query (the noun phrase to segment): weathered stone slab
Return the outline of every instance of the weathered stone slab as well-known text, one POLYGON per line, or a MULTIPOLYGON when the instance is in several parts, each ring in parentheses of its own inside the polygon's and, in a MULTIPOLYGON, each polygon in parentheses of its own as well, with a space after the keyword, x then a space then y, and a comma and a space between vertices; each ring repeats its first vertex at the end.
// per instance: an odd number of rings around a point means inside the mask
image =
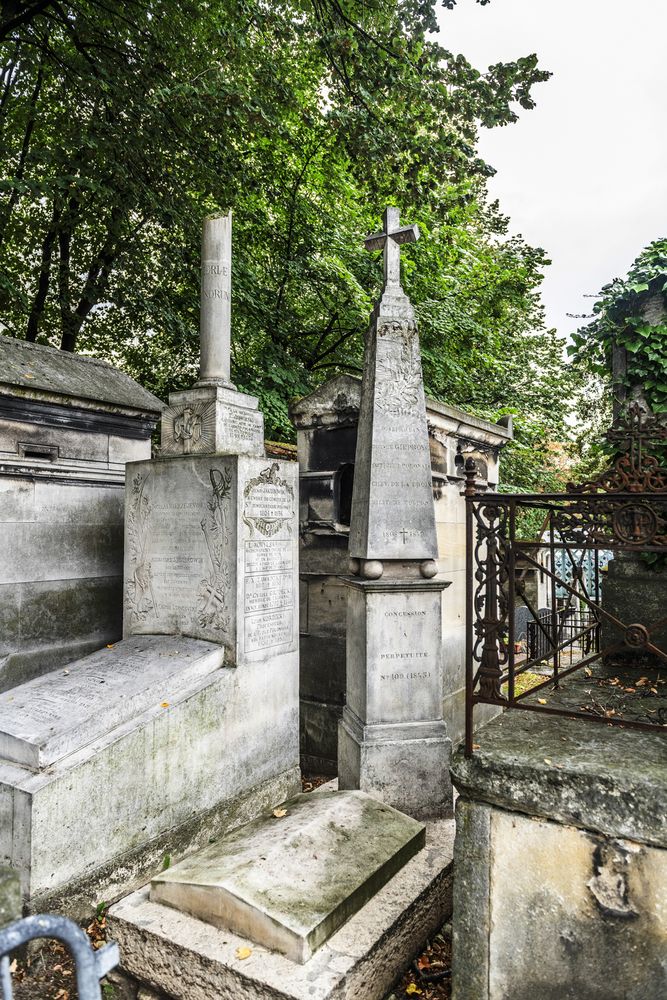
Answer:
POLYGON ((174 458, 128 466, 129 487, 127 503, 125 573, 125 634, 183 634, 225 644, 228 664, 238 664, 249 657, 264 658, 267 651, 282 652, 296 650, 298 621, 297 592, 298 496, 296 467, 293 463, 238 456, 220 455, 174 458))
POLYGON ((35 768, 44 767, 86 746, 154 705, 165 702, 221 666, 224 658, 224 649, 211 643, 180 637, 158 636, 136 636, 70 664, 66 669, 49 673, 0 695, 0 758, 35 768))
POLYGON ((124 969, 140 980, 170 996, 198 1000, 241 997, 252 1000, 382 1000, 427 939, 432 938, 451 913, 453 819, 427 824, 426 845, 324 944, 303 966, 229 931, 218 928, 172 908, 150 901, 148 887, 123 899, 110 910, 110 937, 119 943, 124 969), (239 960, 237 949, 250 947, 250 958, 239 960))
POLYGON ((175 695, 154 701, 146 711, 39 771, 0 759, 0 864, 8 863, 19 871, 32 913, 63 909, 77 917, 90 912, 100 899, 111 900, 146 882, 162 866, 165 854, 176 860, 205 845, 211 837, 250 820, 294 794, 298 787, 298 669, 293 653, 273 656, 269 670, 264 662, 246 663, 242 671, 223 665, 175 695))
POLYGON ((151 898, 245 936, 300 963, 305 963, 320 946, 424 845, 425 826, 359 792, 326 792, 316 795, 300 795, 284 804, 285 816, 258 819, 152 880, 151 898))

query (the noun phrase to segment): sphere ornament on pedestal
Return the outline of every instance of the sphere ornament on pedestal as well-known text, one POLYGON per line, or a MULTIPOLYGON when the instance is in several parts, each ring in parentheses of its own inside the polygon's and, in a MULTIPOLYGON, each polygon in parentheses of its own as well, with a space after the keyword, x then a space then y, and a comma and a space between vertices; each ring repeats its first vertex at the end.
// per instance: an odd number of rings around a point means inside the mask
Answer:
POLYGON ((426 579, 432 579, 437 575, 438 571, 437 563, 431 559, 421 562, 420 569, 421 576, 426 579))
POLYGON ((384 570, 383 563, 379 560, 367 560, 363 562, 361 573, 367 579, 372 580, 379 579, 382 575, 384 570))

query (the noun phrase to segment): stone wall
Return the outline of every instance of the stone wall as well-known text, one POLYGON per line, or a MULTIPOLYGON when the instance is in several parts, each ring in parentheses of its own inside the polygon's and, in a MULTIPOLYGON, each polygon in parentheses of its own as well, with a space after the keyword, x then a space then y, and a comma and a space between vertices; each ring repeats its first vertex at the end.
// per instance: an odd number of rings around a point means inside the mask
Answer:
POLYGON ((452 768, 458 790, 453 929, 453 1000, 646 1000, 667 997, 667 971, 664 960, 667 935, 667 760, 663 734, 617 729, 575 720, 535 717, 535 713, 512 711, 488 724, 480 738, 480 747, 468 760, 458 753, 452 768))

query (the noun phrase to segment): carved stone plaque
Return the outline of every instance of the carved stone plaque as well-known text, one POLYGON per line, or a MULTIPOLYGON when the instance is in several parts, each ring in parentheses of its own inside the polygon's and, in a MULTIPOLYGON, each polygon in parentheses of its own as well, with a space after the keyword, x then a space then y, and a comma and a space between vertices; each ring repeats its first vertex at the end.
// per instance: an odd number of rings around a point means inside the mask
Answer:
POLYGON ((142 633, 183 634, 231 644, 235 609, 235 463, 220 457, 186 460, 160 461, 129 467, 126 520, 125 630, 127 634, 142 633))
POLYGON ((265 464, 253 463, 258 472, 248 478, 242 492, 242 516, 244 531, 244 644, 246 653, 278 646, 295 648, 296 640, 295 587, 296 561, 296 513, 298 501, 294 477, 286 478, 284 464, 269 461, 265 464))

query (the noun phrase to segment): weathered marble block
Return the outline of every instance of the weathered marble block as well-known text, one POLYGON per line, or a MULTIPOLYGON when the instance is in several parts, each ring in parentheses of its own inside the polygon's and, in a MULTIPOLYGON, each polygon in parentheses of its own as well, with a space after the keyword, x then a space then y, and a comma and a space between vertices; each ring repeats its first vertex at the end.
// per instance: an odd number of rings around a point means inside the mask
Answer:
MULTIPOLYGON (((194 668, 184 663, 182 675, 165 667, 161 678, 156 669, 149 691, 134 691, 134 710, 124 719, 122 686, 133 692, 127 676, 115 686, 115 698, 108 698, 107 684, 94 684, 86 697, 87 727, 66 731, 74 707, 70 699, 52 736, 62 750, 70 740, 67 754, 38 769, 0 758, 0 864, 10 864, 20 872, 24 896, 30 911, 60 910, 78 917, 88 915, 100 900, 111 900, 145 882, 162 864, 166 854, 175 860, 296 793, 298 786, 298 682, 293 653, 273 655, 270 669, 262 662, 247 662, 241 671, 225 665, 206 671, 224 655, 222 647, 181 637, 154 637, 155 648, 199 649, 205 658, 215 658, 194 668)), ((147 641, 148 637, 130 637, 125 644, 147 641)), ((59 671, 56 676, 63 682, 70 680, 59 671)))
POLYGON ((156 460, 129 466, 126 514, 124 634, 181 634, 224 644, 229 665, 296 650, 298 639, 297 603, 298 571, 296 518, 298 499, 297 468, 291 463, 240 456, 217 455, 156 460))
POLYGON ((176 455, 221 453, 244 454, 260 457, 264 456, 264 415, 259 411, 257 398, 222 386, 206 385, 170 394, 169 405, 163 412, 161 424, 161 450, 163 455, 176 455))
POLYGON ((225 649, 214 644, 179 637, 159 636, 138 636, 127 639, 73 663, 63 670, 54 671, 0 695, 0 758, 39 769, 85 746, 151 707, 195 684, 223 664, 225 649))
POLYGON ((452 815, 452 794, 449 773, 451 745, 442 713, 441 594, 448 584, 443 581, 405 581, 348 579, 347 670, 347 701, 339 728, 339 787, 362 789, 412 816, 423 818, 452 815))
POLYGON ((314 795, 300 795, 284 803, 279 816, 262 817, 152 879, 151 901, 167 904, 217 926, 229 929, 304 964, 321 945, 425 845, 425 826, 360 792, 321 792, 314 795))

